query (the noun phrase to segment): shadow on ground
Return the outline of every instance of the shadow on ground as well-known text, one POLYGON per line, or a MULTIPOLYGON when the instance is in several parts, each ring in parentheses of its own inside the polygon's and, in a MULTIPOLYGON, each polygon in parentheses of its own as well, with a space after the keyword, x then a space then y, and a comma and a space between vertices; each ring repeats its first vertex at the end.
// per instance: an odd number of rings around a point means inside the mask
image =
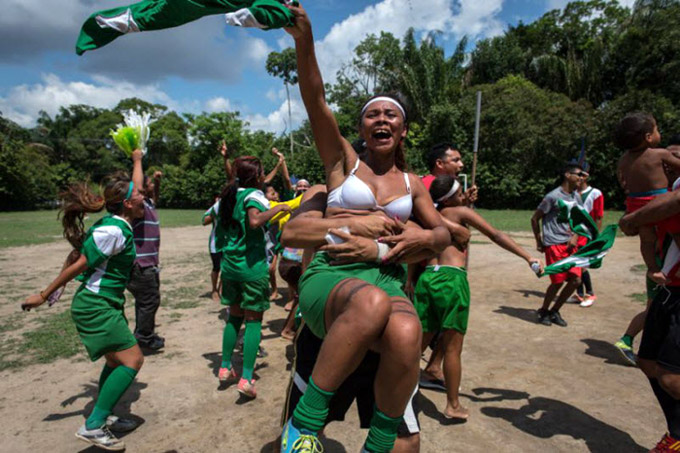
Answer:
POLYGON ((506 306, 500 306, 499 308, 493 311, 493 312, 513 317, 534 324, 536 323, 536 309, 523 308, 506 306))
MULTIPOLYGON (((83 385, 83 391, 64 400, 59 404, 64 408, 74 405, 78 400, 87 399, 87 403, 81 409, 60 413, 53 413, 46 416, 43 420, 48 422, 60 420, 71 417, 79 417, 86 418, 90 414, 94 407, 98 393, 98 383, 91 380, 91 382, 83 385)), ((136 421, 141 426, 145 421, 143 418, 131 413, 131 404, 139 400, 141 393, 148 385, 148 384, 135 380, 114 408, 114 414, 120 417, 136 421)), ((120 439, 130 433, 115 433, 120 439)), ((83 451, 102 451, 97 449, 93 450, 89 447, 83 451)), ((75 426, 74 431, 78 428, 75 426)))
MULTIPOLYGON (((532 436, 545 439, 558 435, 565 435, 585 442, 589 451, 597 453, 626 452, 647 452, 645 448, 637 444, 629 434, 601 421, 576 407, 555 399, 529 396, 526 400, 526 404, 518 409, 487 406, 480 409, 481 413, 488 417, 505 419, 516 428, 532 436)), ((489 399, 480 398, 480 401, 500 401, 509 395, 514 399, 526 393, 499 389, 476 389, 472 391, 478 396, 487 393, 496 394, 489 399)))
POLYGON ((542 300, 545 296, 545 292, 533 290, 523 289, 515 289, 514 292, 521 293, 524 298, 528 298, 533 297, 538 298, 542 300))
POLYGON ((612 343, 596 339, 581 339, 580 341, 587 345, 587 349, 585 350, 585 354, 591 356, 604 359, 606 364, 613 364, 628 367, 632 367, 621 355, 619 351, 612 343))

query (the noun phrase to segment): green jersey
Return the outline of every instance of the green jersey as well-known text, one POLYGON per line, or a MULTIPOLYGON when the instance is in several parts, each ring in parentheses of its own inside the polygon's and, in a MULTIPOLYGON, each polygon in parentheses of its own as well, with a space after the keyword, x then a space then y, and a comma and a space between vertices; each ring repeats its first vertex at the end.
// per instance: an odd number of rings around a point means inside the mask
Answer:
POLYGON ((268 265, 266 260, 265 243, 265 231, 264 227, 254 229, 250 228, 247 212, 248 208, 257 208, 261 213, 269 209, 269 202, 262 191, 251 188, 247 189, 239 188, 236 197, 236 202, 232 216, 233 222, 226 228, 222 229, 223 235, 221 239, 216 238, 216 243, 223 246, 221 250, 223 254, 222 261, 222 279, 245 282, 258 280, 268 275, 268 265))
POLYGON ((88 230, 80 252, 87 260, 88 269, 76 278, 83 282, 83 286, 93 293, 111 296, 118 299, 123 299, 124 293, 136 255, 131 225, 122 217, 108 214, 97 222, 88 230))

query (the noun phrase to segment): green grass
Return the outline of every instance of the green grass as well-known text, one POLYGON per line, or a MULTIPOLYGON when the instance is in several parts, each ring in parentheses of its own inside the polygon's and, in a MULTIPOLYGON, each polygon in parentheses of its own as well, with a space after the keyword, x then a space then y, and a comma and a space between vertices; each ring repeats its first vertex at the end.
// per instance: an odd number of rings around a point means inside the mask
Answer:
POLYGON ((628 297, 637 302, 641 303, 646 304, 647 300, 647 294, 645 293, 631 293, 633 294, 629 294, 625 297, 628 297))
POLYGON ((632 266, 630 269, 631 272, 636 273, 646 273, 647 269, 646 265, 642 264, 639 264, 632 266))
MULTIPOLYGON (((8 212, 0 213, 0 248, 46 243, 62 239, 62 225, 57 219, 57 210, 44 211, 8 212)), ((204 211, 198 210, 158 209, 161 225, 166 228, 201 225, 201 218, 204 211)), ((104 214, 102 213, 90 215, 86 222, 86 227, 90 226, 104 214)))
MULTIPOLYGON (((42 316, 36 319, 37 327, 22 333, 20 338, 8 338, 3 335, 0 339, 0 370, 21 367, 35 363, 49 363, 60 358, 72 357, 83 352, 75 326, 71 318, 70 311, 66 310, 58 314, 47 316, 42 316)), ((18 320, 14 325, 20 327, 18 320)), ((14 329, 5 329, 4 332, 14 329)))
MULTIPOLYGON (((505 232, 531 232, 531 217, 535 211, 527 210, 496 210, 478 209, 477 212, 487 221, 493 226, 498 229, 505 232)), ((617 223, 623 213, 622 211, 605 211, 605 215, 603 221, 603 225, 607 225, 611 223, 617 223)))
POLYGON ((69 310, 67 310, 58 314, 47 317, 42 317, 37 321, 42 325, 34 330, 23 333, 23 341, 20 348, 20 352, 27 353, 31 355, 38 363, 48 363, 60 358, 66 358, 71 357, 83 351, 78 335, 69 310))
MULTIPOLYGON (((46 243, 61 239, 62 235, 61 223, 57 219, 57 210, 50 211, 10 212, 0 213, 0 248, 46 243)), ((531 232, 530 220, 534 211, 528 210, 495 210, 479 209, 478 211, 487 221, 500 230, 508 232, 531 232)), ((161 226, 165 228, 192 226, 200 225, 203 210, 159 209, 161 226)), ((603 224, 616 223, 622 215, 622 211, 606 211, 603 224)), ((88 217, 86 228, 97 220, 104 214, 95 214, 88 217)))

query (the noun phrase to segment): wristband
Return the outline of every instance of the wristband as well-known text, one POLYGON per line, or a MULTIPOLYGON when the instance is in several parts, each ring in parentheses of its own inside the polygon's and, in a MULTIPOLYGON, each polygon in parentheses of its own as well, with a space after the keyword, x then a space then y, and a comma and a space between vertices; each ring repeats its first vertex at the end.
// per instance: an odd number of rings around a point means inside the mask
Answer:
POLYGON ((390 249, 390 248, 387 244, 379 242, 376 240, 374 240, 377 246, 377 250, 378 252, 376 261, 378 262, 382 262, 382 259, 389 253, 390 249))
POLYGON ((47 299, 48 298, 44 295, 44 291, 40 291, 39 295, 44 303, 47 299))

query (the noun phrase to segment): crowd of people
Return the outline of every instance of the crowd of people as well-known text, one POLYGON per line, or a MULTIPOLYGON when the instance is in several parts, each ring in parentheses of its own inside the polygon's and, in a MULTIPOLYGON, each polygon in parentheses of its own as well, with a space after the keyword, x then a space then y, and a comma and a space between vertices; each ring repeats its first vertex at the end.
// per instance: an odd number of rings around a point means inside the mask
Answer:
MULTIPOLYGON (((321 452, 320 436, 328 422, 341 420, 356 399, 361 427, 369 429, 362 452, 416 452, 421 447, 415 395, 420 387, 446 390, 445 417, 466 420, 470 414, 458 398, 462 371, 461 354, 467 330, 471 295, 467 276, 468 246, 472 227, 527 263, 529 270, 541 275, 543 263, 471 208, 479 195, 475 186, 465 190, 458 176, 464 168, 460 150, 452 143, 437 144, 426 155, 430 173, 422 178, 407 171, 404 157, 409 120, 406 104, 394 94, 371 97, 358 113, 359 142, 345 140, 325 99, 324 86, 316 59, 311 24, 301 6, 288 6, 295 17, 295 26, 287 29, 295 41, 300 91, 325 173, 325 182, 312 186, 302 178, 293 184, 283 154, 273 148, 278 163, 267 175, 260 160, 251 156, 230 156, 226 142, 220 145, 227 183, 201 221, 210 226, 211 297, 227 308, 218 379, 251 400, 257 397, 254 369, 261 347, 262 320, 272 301, 279 298, 276 271, 288 285, 287 317, 281 336, 294 342, 295 356, 282 417, 281 452, 321 452), (236 371, 232 359, 243 326, 243 367, 236 371), (426 367, 420 371, 421 356, 429 346, 432 350, 426 367), (279 193, 271 181, 281 171, 283 190, 279 193)), ((156 207, 162 174, 144 175, 141 150, 132 153, 132 178, 120 172, 108 178, 100 197, 85 184, 76 185, 61 194, 64 236, 74 248, 58 277, 39 294, 29 297, 21 306, 27 311, 55 297, 75 277, 82 283, 72 300, 71 313, 82 342, 92 362, 105 357, 95 407, 75 436, 105 450, 123 450, 125 444, 113 433, 136 429, 135 422, 114 416, 113 407, 130 386, 144 361, 144 351, 165 348, 165 341, 155 330, 155 316, 160 304, 159 252, 160 228, 156 207), (127 287, 135 298, 135 330, 129 330, 124 311, 124 291, 127 287), (83 216, 106 209, 108 213, 85 232, 83 216)), ((680 173, 678 150, 657 148, 661 138, 652 116, 634 113, 623 118, 614 139, 624 151, 617 172, 627 195, 627 212, 620 224, 626 234, 639 234, 649 285, 649 309, 635 317, 617 346, 630 362, 639 366, 648 378, 668 423, 668 432, 652 452, 670 451, 680 443, 680 321, 679 235, 680 191, 674 191, 672 172, 680 173), (644 330, 638 357, 633 352, 633 336, 644 330)), ((587 244, 559 215, 563 202, 582 206, 601 230, 604 213, 603 193, 588 184, 590 166, 582 159, 565 165, 558 186, 544 197, 530 220, 538 251, 549 265, 568 257, 587 244)), ((576 267, 551 276, 542 305, 537 311, 537 324, 568 326, 559 310, 570 300, 588 308, 596 299, 588 269, 576 267)))

